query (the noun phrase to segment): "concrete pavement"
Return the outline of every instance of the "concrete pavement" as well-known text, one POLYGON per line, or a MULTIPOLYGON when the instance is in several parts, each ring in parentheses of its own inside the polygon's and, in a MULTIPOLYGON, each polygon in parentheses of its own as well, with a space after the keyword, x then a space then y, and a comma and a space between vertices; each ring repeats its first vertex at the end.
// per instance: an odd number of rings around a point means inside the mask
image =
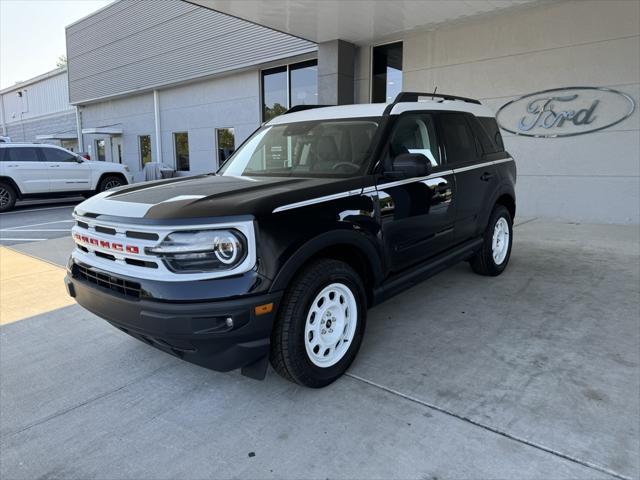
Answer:
POLYGON ((25 202, 20 202, 12 211, 0 214, 0 245, 8 246, 69 236, 69 232, 73 223, 71 215, 73 209, 82 199, 64 199, 52 200, 36 200, 25 202))
MULTIPOLYGON (((346 377, 320 391, 301 388, 284 381, 271 371, 264 383, 248 380, 237 373, 219 374, 183 362, 136 341, 75 305, 44 313, 0 328, 0 477, 9 479, 50 477, 81 478, 533 478, 637 478, 640 474, 640 258, 639 227, 557 224, 534 221, 517 227, 512 263, 502 277, 479 277, 465 263, 424 282, 370 311, 368 329, 361 352, 346 377)), ((62 239, 14 246, 18 250, 63 264, 70 241, 62 239)))

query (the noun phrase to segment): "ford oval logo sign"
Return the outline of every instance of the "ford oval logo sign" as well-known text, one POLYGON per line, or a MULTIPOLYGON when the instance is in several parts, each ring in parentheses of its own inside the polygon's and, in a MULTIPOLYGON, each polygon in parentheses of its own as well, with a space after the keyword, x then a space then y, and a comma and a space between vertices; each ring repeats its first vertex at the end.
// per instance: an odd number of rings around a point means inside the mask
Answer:
POLYGON ((603 87, 568 87, 541 91, 520 97, 505 104, 497 111, 497 121, 503 130, 517 135, 533 137, 563 137, 579 135, 597 131, 616 125, 632 115, 635 109, 635 100, 626 93, 603 87))

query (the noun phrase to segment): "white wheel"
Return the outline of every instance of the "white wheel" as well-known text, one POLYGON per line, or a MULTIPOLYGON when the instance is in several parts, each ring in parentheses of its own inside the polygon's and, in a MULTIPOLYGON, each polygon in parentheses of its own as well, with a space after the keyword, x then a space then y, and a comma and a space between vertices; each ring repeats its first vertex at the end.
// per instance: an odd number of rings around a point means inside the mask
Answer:
POLYGON ((509 248, 509 226, 507 221, 504 217, 500 217, 497 221, 495 225, 492 240, 492 253, 493 259, 496 265, 501 265, 504 261, 507 255, 509 248))
POLYGON ((349 287, 341 283, 332 283, 324 288, 313 300, 306 319, 304 335, 306 352, 310 361, 318 367, 326 368, 334 365, 342 359, 348 350, 354 337, 356 331, 358 315, 358 308, 356 299, 349 287))

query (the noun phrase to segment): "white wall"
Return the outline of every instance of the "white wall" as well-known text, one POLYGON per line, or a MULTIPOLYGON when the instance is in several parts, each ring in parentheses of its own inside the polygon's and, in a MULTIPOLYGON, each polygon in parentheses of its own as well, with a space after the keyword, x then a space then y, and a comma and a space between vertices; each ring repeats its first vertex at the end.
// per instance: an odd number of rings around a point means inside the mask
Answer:
MULTIPOLYGON (((165 89, 159 91, 160 116, 163 163, 175 167, 175 156, 173 140, 173 132, 189 132, 190 171, 179 173, 184 175, 210 172, 217 169, 215 128, 234 127, 237 146, 260 125, 259 71, 253 70, 165 89)), ((156 161, 153 93, 146 93, 82 106, 83 128, 113 126, 122 128, 122 149, 123 163, 127 164, 133 173, 136 181, 143 180, 138 141, 139 135, 150 135, 152 140, 152 159, 156 161)), ((85 145, 91 145, 92 159, 96 158, 94 143, 96 139, 105 138, 109 146, 108 136, 98 135, 85 135, 85 145)), ((107 161, 113 160, 107 147, 107 161)))
POLYGON ((36 78, 32 83, 21 84, 16 88, 12 87, 4 90, 1 95, 4 108, 4 119, 7 124, 41 117, 47 115, 73 111, 73 107, 69 106, 67 74, 65 69, 43 79, 36 78), (22 93, 22 97, 17 96, 18 91, 22 93))
MULTIPOLYGON (((503 133, 507 147, 517 160, 519 177, 517 187, 519 215, 564 219, 585 222, 640 223, 640 10, 640 2, 620 0, 584 0, 562 2, 521 9, 429 32, 407 34, 399 38, 404 41, 403 90, 431 91, 437 86, 439 92, 479 98, 495 111, 506 102, 521 95, 552 88, 571 86, 605 86, 620 90, 632 96, 637 104, 634 115, 618 125, 600 132, 565 138, 527 138, 503 133)), ((362 47, 357 67, 356 92, 358 101, 369 101, 369 47, 362 47)))
POLYGON ((189 135, 190 159, 191 173, 201 173, 214 171, 217 167, 217 148, 215 134, 215 128, 233 127, 235 131, 236 147, 260 125, 259 75, 258 71, 249 71, 228 76, 168 89, 160 91, 160 104, 163 157, 170 160, 170 164, 175 166, 173 133, 187 131, 189 135))

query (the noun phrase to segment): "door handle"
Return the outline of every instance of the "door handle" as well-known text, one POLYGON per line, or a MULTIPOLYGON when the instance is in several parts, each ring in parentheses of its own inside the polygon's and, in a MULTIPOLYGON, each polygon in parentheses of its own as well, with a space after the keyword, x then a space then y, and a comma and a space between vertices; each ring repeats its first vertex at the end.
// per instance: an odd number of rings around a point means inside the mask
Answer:
POLYGON ((53 168, 58 168, 61 166, 59 165, 51 165, 48 167, 53 168))
POLYGON ((494 176, 495 175, 489 172, 485 172, 481 175, 480 179, 483 181, 487 181, 491 180, 494 176))

